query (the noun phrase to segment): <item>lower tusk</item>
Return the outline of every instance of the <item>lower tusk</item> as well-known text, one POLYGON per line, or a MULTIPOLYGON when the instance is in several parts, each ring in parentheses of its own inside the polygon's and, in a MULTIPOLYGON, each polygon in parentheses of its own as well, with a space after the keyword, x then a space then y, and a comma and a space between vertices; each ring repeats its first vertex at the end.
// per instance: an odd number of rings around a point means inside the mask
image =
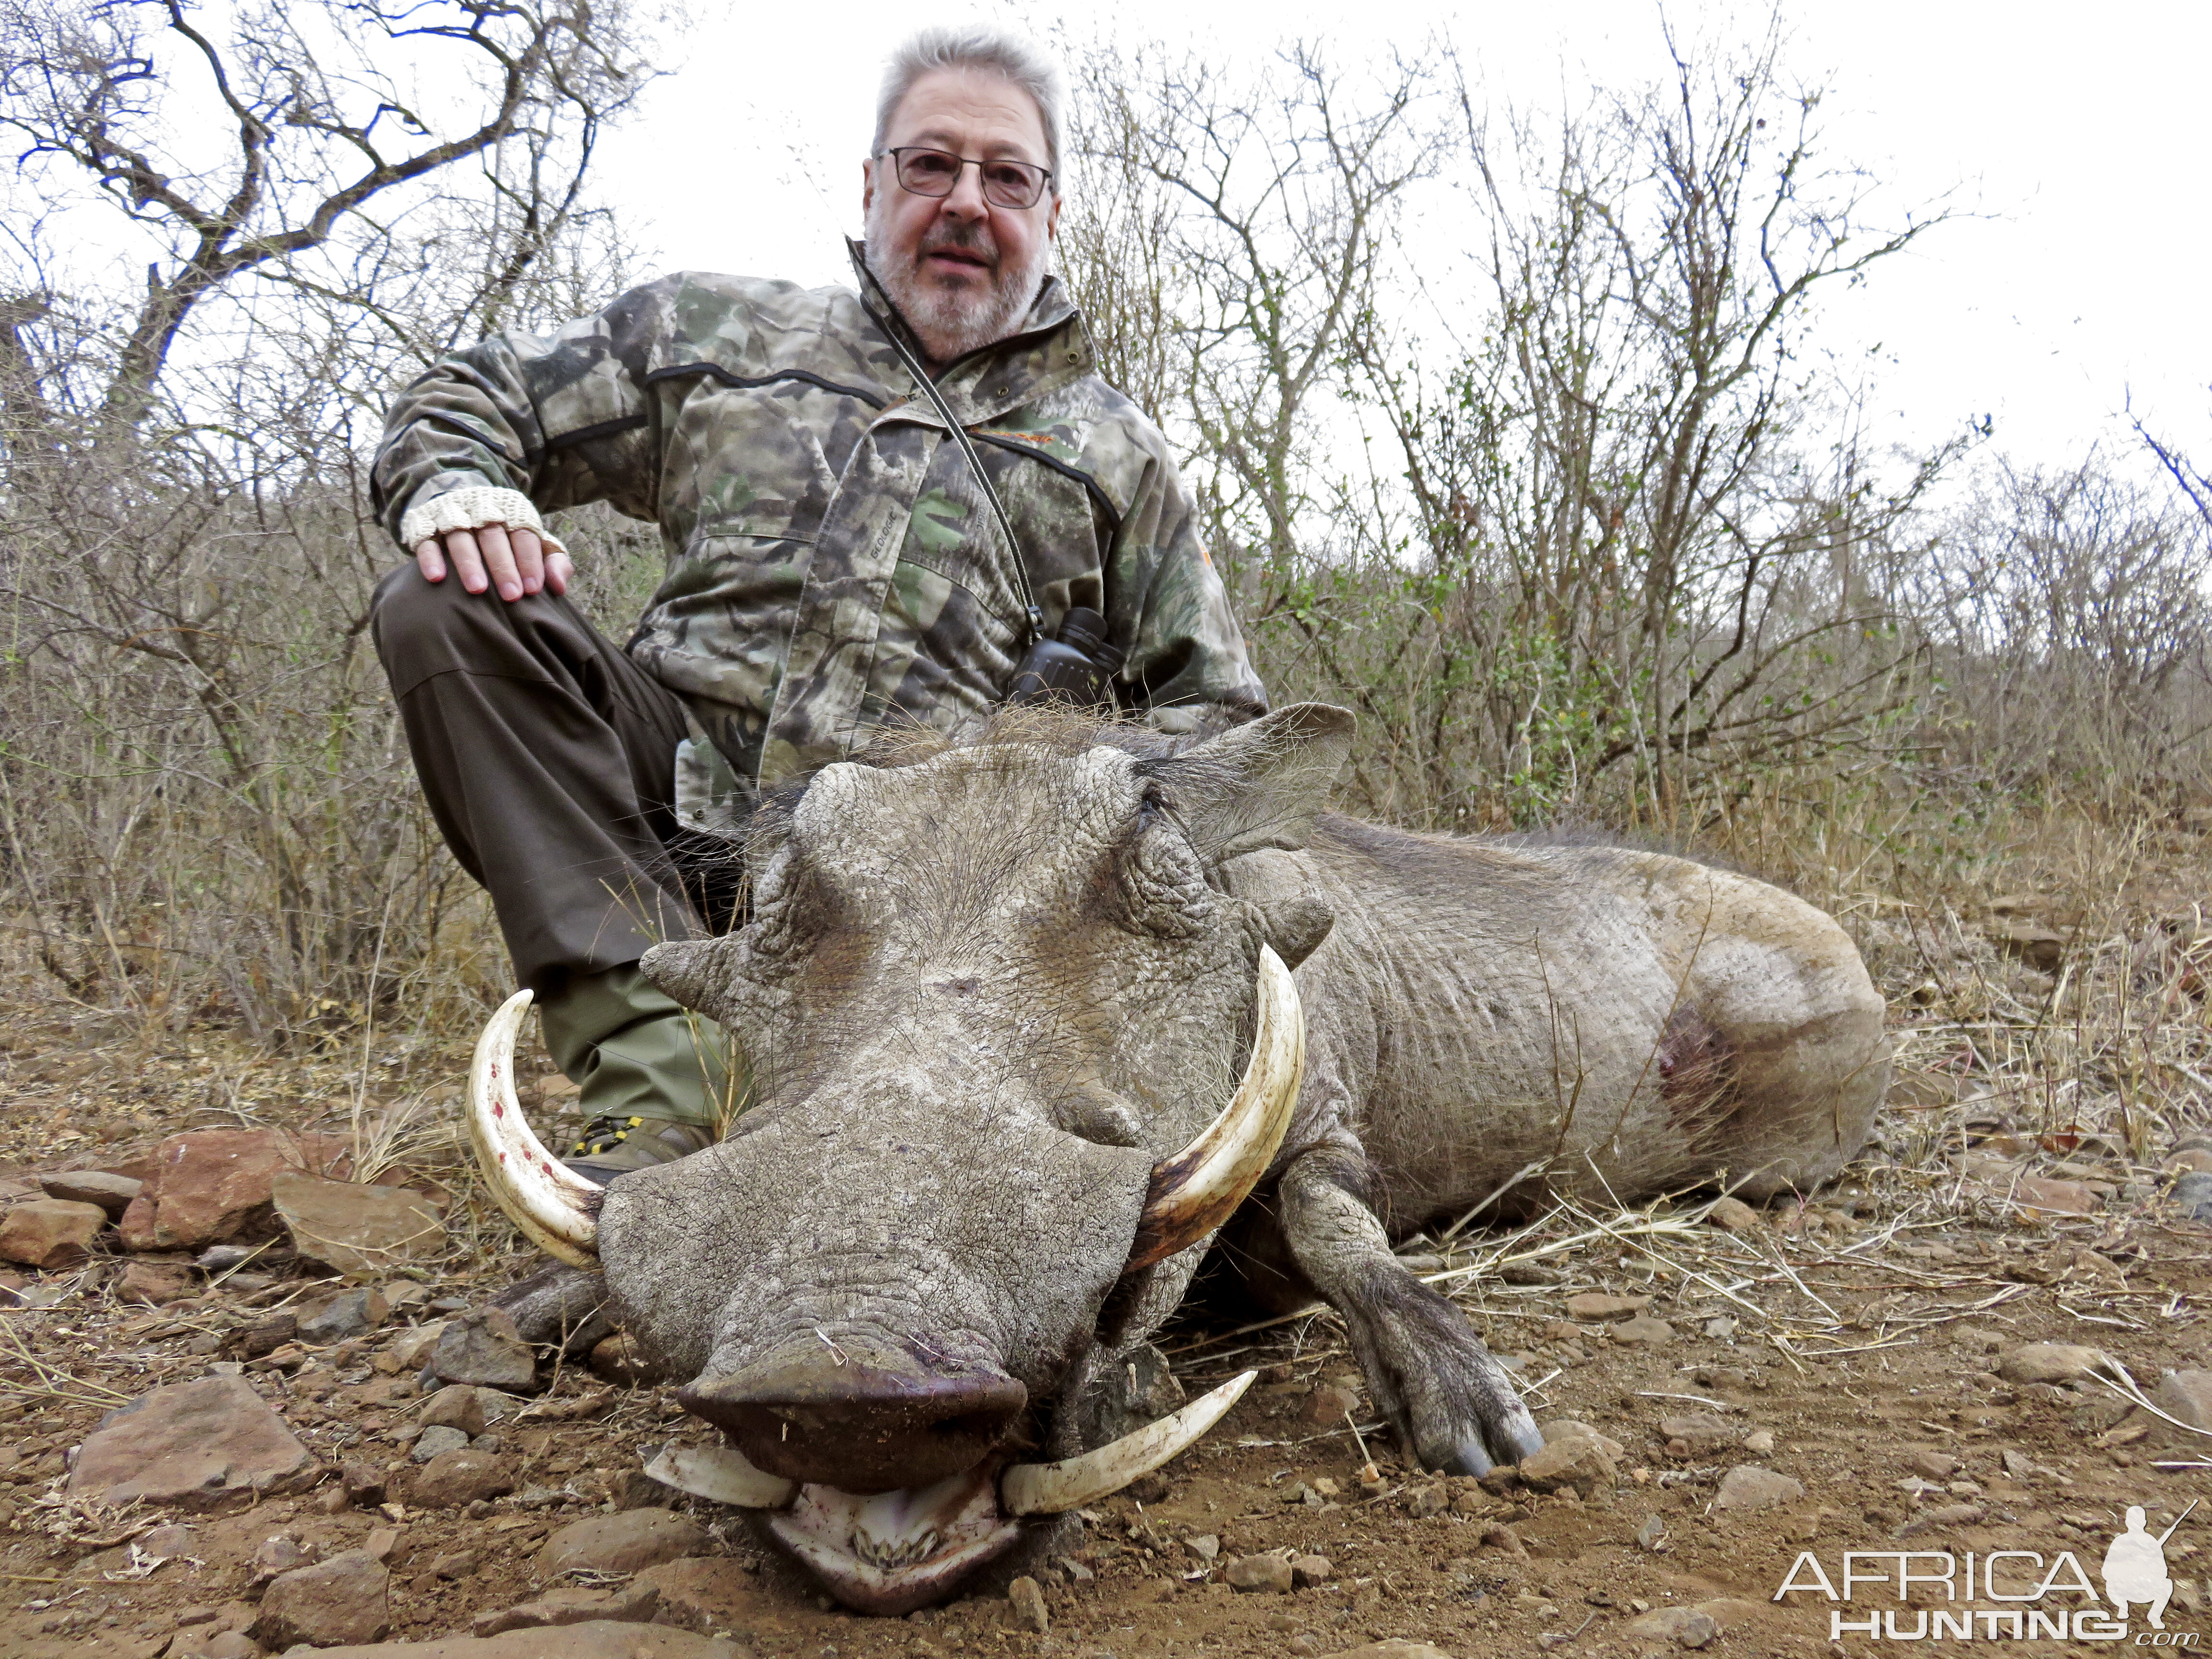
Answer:
POLYGON ((1058 1514, 1103 1498, 1172 1460, 1202 1436, 1237 1402, 1258 1375, 1249 1370, 1145 1428, 1089 1453, 1054 1463, 1013 1465, 1006 1471, 1000 1484, 1002 1506, 1011 1515, 1058 1514))
POLYGON ((481 1170, 499 1206, 534 1243, 568 1265, 596 1270, 597 1208, 605 1189, 558 1163, 538 1139, 523 1116, 513 1085, 515 1035, 532 997, 527 988, 517 993, 495 1013, 478 1042, 471 1064, 466 1109, 470 1138, 481 1170))
POLYGON ((760 1471, 734 1449, 725 1447, 671 1447, 665 1448, 648 1463, 644 1472, 650 1479, 699 1498, 735 1507, 758 1510, 779 1510, 791 1504, 799 1489, 798 1483, 760 1471))

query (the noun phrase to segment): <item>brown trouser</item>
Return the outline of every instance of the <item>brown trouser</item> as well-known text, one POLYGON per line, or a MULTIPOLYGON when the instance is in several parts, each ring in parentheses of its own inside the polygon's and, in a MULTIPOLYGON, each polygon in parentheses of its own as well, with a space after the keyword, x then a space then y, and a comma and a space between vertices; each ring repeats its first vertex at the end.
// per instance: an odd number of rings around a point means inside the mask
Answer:
POLYGON ((433 585, 409 562, 380 582, 373 601, 372 633, 396 698, 416 768, 435 820, 459 862, 489 891, 520 981, 544 997, 559 992, 572 975, 597 973, 635 961, 653 942, 700 935, 702 915, 715 915, 720 862, 679 831, 672 806, 675 748, 688 734, 684 705, 595 630, 566 599, 542 593, 507 604, 493 592, 470 595, 454 575, 433 585))

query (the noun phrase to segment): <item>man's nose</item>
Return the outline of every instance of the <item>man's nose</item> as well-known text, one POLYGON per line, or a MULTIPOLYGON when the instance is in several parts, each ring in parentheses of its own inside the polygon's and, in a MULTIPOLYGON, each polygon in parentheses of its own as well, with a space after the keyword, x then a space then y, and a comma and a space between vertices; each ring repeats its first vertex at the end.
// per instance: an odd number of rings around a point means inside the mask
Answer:
POLYGON ((956 183, 941 211, 955 211, 964 219, 981 219, 988 213, 988 204, 982 192, 981 168, 971 166, 962 166, 956 183))

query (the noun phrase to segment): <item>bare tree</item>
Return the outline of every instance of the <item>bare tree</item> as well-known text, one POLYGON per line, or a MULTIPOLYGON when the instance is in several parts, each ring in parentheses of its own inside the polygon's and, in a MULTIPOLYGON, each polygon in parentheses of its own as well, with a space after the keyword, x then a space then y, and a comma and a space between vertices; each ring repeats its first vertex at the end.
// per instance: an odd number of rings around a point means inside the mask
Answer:
POLYGON ((485 175, 506 218, 470 313, 495 323, 575 211, 599 127, 633 99, 643 79, 622 0, 258 0, 216 19, 178 0, 125 0, 89 8, 65 0, 9 0, 0 9, 0 125, 26 143, 20 163, 39 188, 86 184, 151 238, 158 252, 110 365, 102 404, 109 416, 136 422, 150 409, 154 386, 196 310, 248 276, 261 276, 374 307, 377 257, 398 219, 445 174, 491 155, 485 175), (188 115, 195 100, 211 104, 232 129, 228 154, 212 164, 192 154, 204 127, 188 115))

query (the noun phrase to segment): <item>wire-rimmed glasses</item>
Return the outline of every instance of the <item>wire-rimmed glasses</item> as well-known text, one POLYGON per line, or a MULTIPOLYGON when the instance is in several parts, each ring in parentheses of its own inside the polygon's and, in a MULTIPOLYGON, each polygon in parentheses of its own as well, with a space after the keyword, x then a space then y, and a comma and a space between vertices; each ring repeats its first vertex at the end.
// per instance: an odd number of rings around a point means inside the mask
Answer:
POLYGON ((1007 158, 977 160, 930 148, 908 146, 884 151, 893 161, 899 185, 910 193, 939 198, 951 196, 966 166, 977 167, 984 199, 993 206, 1012 210, 1030 209, 1040 199, 1053 174, 1048 168, 1007 158))

